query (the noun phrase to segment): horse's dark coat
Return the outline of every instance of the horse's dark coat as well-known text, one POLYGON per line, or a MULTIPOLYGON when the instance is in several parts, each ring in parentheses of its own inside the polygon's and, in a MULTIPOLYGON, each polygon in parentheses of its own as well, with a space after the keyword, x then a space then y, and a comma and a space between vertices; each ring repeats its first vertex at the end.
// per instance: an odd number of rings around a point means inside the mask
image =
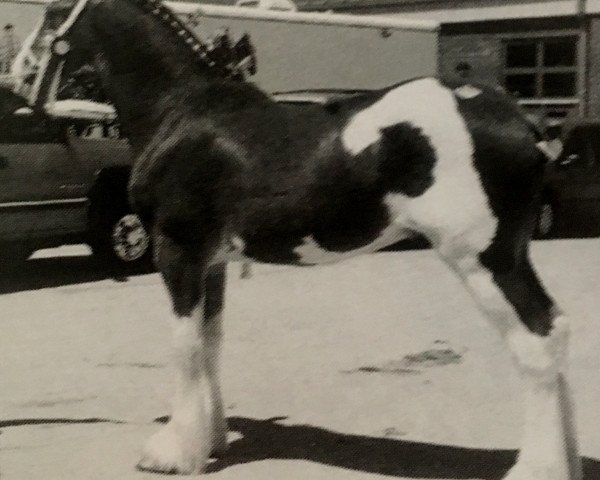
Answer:
POLYGON ((210 450, 226 448, 226 426, 217 372, 220 340, 220 312, 223 306, 224 264, 230 256, 229 247, 245 247, 244 254, 263 261, 307 264, 341 258, 387 245, 410 228, 424 234, 472 292, 482 310, 505 338, 525 383, 528 399, 524 442, 519 461, 508 478, 577 478, 578 463, 572 426, 562 374, 568 323, 551 319, 559 313, 537 279, 528 257, 528 244, 542 181, 543 159, 535 147, 539 137, 512 100, 491 89, 469 85, 445 85, 434 79, 423 79, 325 105, 279 105, 251 84, 229 81, 196 52, 179 39, 181 25, 154 0, 92 0, 67 33, 74 46, 69 62, 91 57, 102 74, 137 156, 130 184, 131 199, 152 225, 157 265, 163 276, 178 317, 174 331, 177 371, 173 413, 170 422, 147 442, 139 468, 163 472, 194 473, 204 469, 210 450))
POLYGON ((458 105, 472 136, 475 148, 474 163, 488 197, 491 208, 499 222, 493 243, 480 255, 481 262, 493 273, 495 281, 518 312, 521 318, 530 330, 541 335, 548 335, 552 327, 552 301, 541 287, 528 259, 527 243, 535 224, 535 214, 539 204, 546 159, 535 146, 537 132, 526 121, 514 103, 508 100, 503 93, 487 89, 485 97, 479 96, 469 99, 458 99, 458 105))
MULTIPOLYGON (((107 1, 90 7, 91 25, 78 27, 76 43, 81 54, 94 54, 95 48, 89 39, 98 36, 106 46, 101 56, 95 55, 138 157, 130 185, 131 199, 145 218, 156 223, 155 228, 178 244, 214 249, 224 235, 235 234, 244 241, 244 255, 265 262, 300 263, 295 249, 309 236, 325 251, 346 252, 368 245, 381 234, 391 220, 384 200, 389 193, 415 198, 432 186, 437 153, 418 125, 402 122, 382 128, 381 139, 356 156, 344 150, 339 129, 357 113, 410 81, 376 92, 355 96, 325 105, 279 105, 250 84, 219 79, 183 41, 163 42, 160 35, 153 35, 153 19, 140 12, 134 2, 107 1), (140 44, 139 35, 147 38, 148 44, 140 44)), ((535 147, 534 133, 512 100, 492 89, 481 87, 479 95, 455 98, 474 145, 473 161, 492 211, 499 221, 495 239, 480 256, 511 303, 519 304, 518 292, 510 286, 526 281, 529 264, 526 246, 531 230, 543 169, 543 158, 535 147)), ((534 315, 522 315, 529 329, 546 335, 550 328, 549 299, 540 293, 540 301, 527 303, 534 315)), ((451 90, 461 85, 445 85, 451 90)))

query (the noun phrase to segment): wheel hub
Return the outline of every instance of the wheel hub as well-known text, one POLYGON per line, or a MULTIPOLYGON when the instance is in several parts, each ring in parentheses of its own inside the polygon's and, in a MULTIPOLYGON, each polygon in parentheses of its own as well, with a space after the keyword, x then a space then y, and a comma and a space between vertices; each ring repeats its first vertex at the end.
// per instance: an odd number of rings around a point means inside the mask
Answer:
POLYGON ((113 229, 112 239, 114 251, 118 258, 125 262, 131 262, 140 259, 146 252, 149 247, 149 237, 141 221, 137 215, 133 214, 127 214, 117 221, 113 229))

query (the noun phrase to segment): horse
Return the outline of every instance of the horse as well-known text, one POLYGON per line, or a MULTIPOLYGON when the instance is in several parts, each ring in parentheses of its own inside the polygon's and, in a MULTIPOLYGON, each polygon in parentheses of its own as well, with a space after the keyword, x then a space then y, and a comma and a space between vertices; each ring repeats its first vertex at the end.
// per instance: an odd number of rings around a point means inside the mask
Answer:
POLYGON ((219 371, 226 262, 236 256, 261 262, 306 266, 341 260, 388 246, 413 233, 423 234, 473 297, 480 310, 505 341, 522 380, 525 403, 524 433, 518 459, 505 478, 512 480, 576 480, 582 477, 567 376, 568 318, 543 287, 530 261, 529 248, 543 181, 545 158, 536 144, 543 141, 513 100, 495 88, 466 84, 449 84, 435 77, 420 78, 320 105, 287 105, 279 103, 250 82, 234 78, 232 71, 211 59, 208 45, 190 31, 182 20, 158 0, 79 0, 54 40, 53 49, 69 63, 86 59, 94 63, 136 155, 129 185, 130 200, 152 231, 155 262, 171 299, 175 319, 173 332, 176 372, 174 400, 169 422, 147 441, 137 468, 148 471, 187 474, 203 472, 210 455, 225 454, 227 428, 219 382, 219 371))

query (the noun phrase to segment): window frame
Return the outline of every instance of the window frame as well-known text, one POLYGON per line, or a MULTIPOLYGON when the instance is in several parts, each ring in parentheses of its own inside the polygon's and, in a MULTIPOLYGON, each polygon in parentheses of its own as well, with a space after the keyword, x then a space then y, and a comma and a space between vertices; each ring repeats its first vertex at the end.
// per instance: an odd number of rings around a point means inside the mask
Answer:
POLYGON ((559 101, 568 101, 572 103, 580 103, 585 94, 584 74, 583 70, 585 63, 585 38, 580 30, 572 29, 559 31, 521 32, 500 35, 502 47, 502 62, 501 67, 502 83, 505 88, 507 76, 514 74, 533 74, 535 78, 534 97, 514 97, 520 102, 535 102, 546 103, 552 99, 559 101), (544 50, 543 46, 545 41, 559 40, 566 37, 575 38, 575 63, 571 66, 555 66, 549 67, 543 65, 544 50), (575 74, 575 94, 558 97, 543 96, 543 75, 549 73, 570 73, 575 74), (507 51, 509 44, 524 43, 533 42, 536 46, 536 64, 532 67, 507 67, 507 51))

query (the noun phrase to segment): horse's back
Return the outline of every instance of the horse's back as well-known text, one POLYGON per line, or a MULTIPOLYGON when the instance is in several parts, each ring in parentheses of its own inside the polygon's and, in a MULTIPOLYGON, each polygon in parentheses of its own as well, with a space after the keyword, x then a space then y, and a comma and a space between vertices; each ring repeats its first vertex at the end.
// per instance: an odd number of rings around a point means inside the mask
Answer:
MULTIPOLYGON (((198 158, 198 168, 185 164, 185 181, 173 180, 179 205, 184 197, 190 215, 178 211, 166 224, 173 231, 184 231, 185 215, 193 230, 202 234, 204 219, 227 215, 231 230, 245 245, 244 254, 259 261, 282 263, 317 263, 334 261, 387 246, 413 230, 424 234, 434 241, 447 237, 456 238, 469 232, 480 250, 485 250, 493 239, 501 216, 511 208, 521 208, 510 198, 529 198, 534 186, 539 160, 530 127, 511 101, 496 91, 469 85, 452 87, 432 78, 422 78, 330 106, 313 105, 299 106, 266 104, 253 110, 213 117, 214 130, 203 136, 207 145, 191 149, 199 153, 184 155, 198 158), (207 204, 225 207, 213 214, 203 208, 207 204), (196 192, 183 193, 178 190, 186 184, 196 192), (227 167, 215 170, 215 162, 227 167), (189 178, 195 175, 202 177, 202 181, 189 178), (223 177, 211 177, 218 170, 223 177)), ((203 121, 191 122, 186 122, 205 130, 203 121)), ((163 205, 177 205, 162 200, 163 205)))

